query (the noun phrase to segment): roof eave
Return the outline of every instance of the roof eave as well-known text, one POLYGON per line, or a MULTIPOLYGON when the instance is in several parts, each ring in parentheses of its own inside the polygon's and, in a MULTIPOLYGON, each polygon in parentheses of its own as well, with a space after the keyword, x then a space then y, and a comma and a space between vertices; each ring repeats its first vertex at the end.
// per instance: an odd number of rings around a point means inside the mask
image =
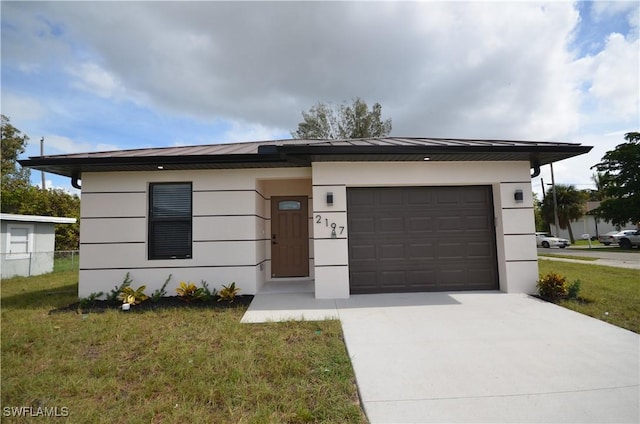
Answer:
POLYGON ((494 160, 499 161, 528 160, 532 167, 545 165, 589 152, 593 147, 580 145, 530 146, 376 146, 294 145, 276 145, 266 144, 259 146, 257 154, 195 155, 140 156, 134 157, 76 157, 72 158, 54 157, 32 157, 18 162, 23 166, 68 177, 80 178, 83 172, 151 171, 168 170, 244 168, 280 167, 301 167, 308 166, 315 161, 339 160, 344 161, 416 161, 428 157, 432 161, 479 161, 494 160))

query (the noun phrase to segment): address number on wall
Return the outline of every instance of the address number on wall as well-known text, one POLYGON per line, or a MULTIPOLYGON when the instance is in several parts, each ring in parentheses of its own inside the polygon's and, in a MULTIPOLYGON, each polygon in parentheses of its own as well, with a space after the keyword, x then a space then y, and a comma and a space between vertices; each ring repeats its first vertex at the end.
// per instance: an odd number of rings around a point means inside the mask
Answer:
POLYGON ((330 232, 331 238, 335 238, 339 235, 343 234, 346 227, 342 225, 338 226, 335 222, 330 221, 328 218, 324 218, 319 214, 315 216, 315 223, 325 227, 325 228, 330 229, 331 233, 330 232))

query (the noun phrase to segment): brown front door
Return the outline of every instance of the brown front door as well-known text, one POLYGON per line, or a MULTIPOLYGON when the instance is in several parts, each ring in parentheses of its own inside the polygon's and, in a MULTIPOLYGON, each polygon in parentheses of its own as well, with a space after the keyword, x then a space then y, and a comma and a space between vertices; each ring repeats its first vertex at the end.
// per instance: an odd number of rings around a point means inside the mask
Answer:
POLYGON ((293 196, 281 197, 272 196, 271 201, 271 233, 272 277, 300 277, 309 275, 309 250, 307 204, 307 196, 293 196))

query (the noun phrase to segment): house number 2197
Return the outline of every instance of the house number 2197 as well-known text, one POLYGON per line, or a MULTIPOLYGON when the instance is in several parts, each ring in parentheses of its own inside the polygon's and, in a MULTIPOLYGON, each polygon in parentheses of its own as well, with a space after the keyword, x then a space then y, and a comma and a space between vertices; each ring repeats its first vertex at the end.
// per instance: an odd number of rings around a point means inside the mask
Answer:
POLYGON ((342 235, 344 231, 345 227, 343 226, 337 226, 336 222, 331 222, 326 218, 323 220, 322 216, 318 214, 318 215, 315 216, 315 222, 316 224, 320 224, 325 223, 325 227, 331 228, 331 237, 334 238, 337 236, 337 231, 338 229, 340 235, 342 235))

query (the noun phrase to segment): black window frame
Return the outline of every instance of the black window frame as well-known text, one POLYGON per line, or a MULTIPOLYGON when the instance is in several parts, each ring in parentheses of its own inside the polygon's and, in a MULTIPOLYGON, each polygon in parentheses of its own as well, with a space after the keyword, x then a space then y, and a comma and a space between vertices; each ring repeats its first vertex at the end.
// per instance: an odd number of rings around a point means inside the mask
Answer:
POLYGON ((191 259, 193 252, 193 189, 192 182, 185 182, 178 181, 174 182, 165 182, 149 183, 148 224, 148 260, 154 260, 179 259, 191 259), (189 194, 189 212, 188 216, 184 215, 168 216, 159 217, 154 215, 154 197, 158 195, 155 191, 155 186, 180 185, 188 186, 189 194), (157 234, 156 228, 158 224, 168 224, 175 224, 175 229, 184 228, 184 223, 188 223, 189 233, 188 247, 186 242, 183 246, 177 246, 175 253, 158 253, 155 242, 157 234))

